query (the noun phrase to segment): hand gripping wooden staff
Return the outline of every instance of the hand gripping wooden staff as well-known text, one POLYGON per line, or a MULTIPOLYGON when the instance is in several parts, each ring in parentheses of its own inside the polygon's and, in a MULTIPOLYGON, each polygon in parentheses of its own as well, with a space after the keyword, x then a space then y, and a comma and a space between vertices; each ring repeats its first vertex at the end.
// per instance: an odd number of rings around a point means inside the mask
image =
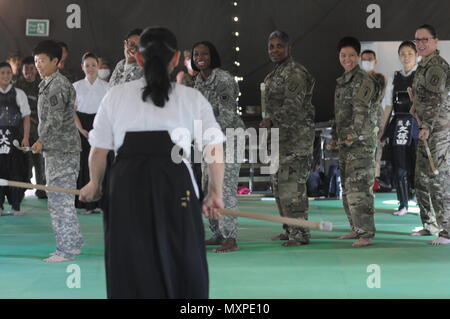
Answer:
MULTIPOLYGON (((434 163, 434 160, 431 153, 427 140, 425 139, 426 140, 422 140, 422 141, 424 144, 428 159, 430 166, 431 169, 434 175, 438 175, 439 173, 434 163)), ((421 122, 418 117, 419 116, 414 115, 419 125, 419 127, 421 126, 421 122)))
MULTIPOLYGON (((220 213, 227 215, 257 219, 292 225, 297 226, 322 230, 327 231, 332 231, 332 223, 323 221, 317 222, 310 221, 306 220, 283 217, 265 215, 249 212, 235 211, 237 210, 219 209, 220 213)), ((66 193, 76 195, 80 195, 80 191, 76 189, 68 189, 28 183, 23 182, 11 181, 3 179, 0 179, 0 186, 8 186, 31 189, 37 189, 49 191, 66 193)))
MULTIPOLYGON (((434 175, 438 175, 439 173, 434 163, 434 160, 431 154, 427 140, 422 140, 424 144, 428 159, 430 166, 431 169, 434 175)), ((415 111, 414 110, 414 114, 412 114, 415 118, 419 125, 419 127, 421 126, 421 122, 417 115, 415 111)), ((408 93, 410 97, 410 100, 413 100, 412 88, 411 90, 410 86, 407 90, 408 93)), ((414 107, 413 105, 411 109, 414 107)))
POLYGON ((13 145, 18 149, 24 152, 28 152, 33 150, 32 149, 31 147, 21 147, 21 146, 18 140, 13 140, 13 145))

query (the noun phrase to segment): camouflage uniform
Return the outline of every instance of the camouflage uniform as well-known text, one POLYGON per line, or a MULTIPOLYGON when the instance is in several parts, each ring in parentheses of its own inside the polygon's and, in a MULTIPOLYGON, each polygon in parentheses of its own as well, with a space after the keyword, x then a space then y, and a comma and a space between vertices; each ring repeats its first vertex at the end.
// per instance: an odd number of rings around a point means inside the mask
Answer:
MULTIPOLYGON (((290 57, 285 61, 278 65, 272 72, 268 74, 264 81, 266 90, 265 99, 267 116, 271 119, 273 128, 279 128, 279 171, 272 176, 273 191, 278 207, 281 216, 308 220, 307 210, 309 206, 307 194, 306 183, 311 167, 314 137, 314 125, 315 109, 311 102, 315 81, 306 68, 290 57)), ((309 229, 284 225, 283 227, 290 240, 294 240, 305 244, 309 243, 310 235, 309 229)))
MULTIPOLYGON (((79 170, 79 159, 81 148, 80 138, 74 122, 73 116, 76 93, 71 83, 60 72, 56 72, 47 79, 39 84, 38 112, 39 118, 39 124, 38 128, 39 140, 42 144, 46 168, 46 176, 48 185, 64 188, 76 189, 76 183, 79 170)), ((80 248, 83 244, 82 238, 74 204, 75 196, 62 193, 48 192, 48 206, 52 222, 52 226, 56 236, 56 253, 65 258, 74 258, 73 251, 80 248)))
POLYGON ((450 88, 450 66, 440 55, 437 49, 436 52, 425 58, 419 63, 413 83, 413 101, 418 117, 421 122, 421 128, 428 129, 430 133, 428 143, 435 165, 440 174, 436 176, 432 173, 423 142, 419 141, 417 149, 416 174, 415 179, 416 196, 420 209, 421 219, 425 229, 432 234, 437 234, 440 230, 439 237, 450 238, 450 98, 449 94, 450 88))
MULTIPOLYGON (((376 106, 377 110, 377 122, 378 132, 380 132, 382 128, 383 123, 383 118, 384 112, 383 107, 381 104, 382 99, 383 99, 387 83, 386 79, 383 74, 374 72, 374 73, 370 75, 373 77, 378 84, 379 90, 383 91, 382 92, 380 99, 380 103, 376 106)), ((382 155, 383 148, 383 144, 377 141, 375 157, 376 165, 377 168, 375 174, 376 177, 380 175, 380 167, 382 155)))
MULTIPOLYGON (((226 71, 216 68, 205 81, 200 74, 196 77, 195 86, 207 99, 211 103, 216 119, 225 135, 227 128, 245 128, 243 121, 237 113, 237 100, 239 92, 238 85, 232 76, 226 71)), ((240 163, 237 163, 237 151, 235 147, 233 163, 225 163, 224 180, 223 191, 224 207, 228 209, 237 209, 237 190, 240 167, 240 163)), ((218 220, 210 219, 210 228, 215 237, 221 237, 225 239, 236 239, 237 229, 237 217, 224 215, 218 220)), ((205 163, 203 163, 202 172, 203 170, 203 190, 206 195, 207 192, 208 177, 205 163)), ((236 139, 230 139, 225 143, 236 143, 236 139)), ((226 158, 226 144, 224 144, 224 158, 226 158)))
MULTIPOLYGON (((16 86, 24 91, 27 96, 30 107, 31 112, 30 119, 30 137, 29 142, 32 146, 38 139, 38 125, 39 121, 37 111, 37 104, 39 92, 39 86, 40 80, 36 79, 35 81, 31 82, 26 81, 22 76, 17 82, 16 86)), ((44 185, 46 184, 45 175, 45 168, 44 159, 42 154, 34 154, 28 153, 29 171, 29 179, 32 175, 32 171, 33 165, 35 168, 35 175, 36 183, 44 185)), ((45 191, 37 190, 35 194, 39 197, 45 196, 45 191)))
POLYGON ((125 65, 126 61, 125 59, 119 61, 116 66, 113 72, 109 82, 109 87, 112 87, 116 85, 125 83, 139 79, 143 76, 144 72, 142 67, 141 67, 135 62, 129 65, 125 65))
POLYGON ((359 237, 370 238, 375 235, 373 186, 375 166, 376 133, 378 106, 381 100, 382 92, 377 81, 357 66, 353 70, 344 73, 337 81, 335 93, 335 122, 332 133, 335 141, 345 141, 348 135, 352 136, 353 144, 349 146, 345 145, 339 145, 339 163, 341 179, 343 190, 343 202, 346 214, 352 229, 359 237))
POLYGON ((387 85, 387 83, 386 79, 383 74, 379 73, 372 73, 374 74, 370 74, 374 80, 378 83, 378 89, 381 90, 381 94, 378 105, 376 106, 377 110, 377 126, 380 131, 381 127, 384 113, 383 107, 381 103, 384 97, 385 90, 387 85))

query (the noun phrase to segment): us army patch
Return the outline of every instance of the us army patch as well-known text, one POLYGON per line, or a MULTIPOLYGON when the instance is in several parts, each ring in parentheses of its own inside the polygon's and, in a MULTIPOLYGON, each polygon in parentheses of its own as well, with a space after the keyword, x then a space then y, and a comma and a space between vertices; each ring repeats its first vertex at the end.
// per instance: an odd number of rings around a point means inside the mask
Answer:
POLYGON ((436 93, 441 91, 445 82, 446 78, 446 74, 445 72, 441 67, 437 66, 431 66, 425 75, 425 88, 430 91, 436 93))
POLYGON ((288 90, 291 92, 295 92, 298 88, 300 84, 298 83, 300 82, 294 81, 290 81, 288 84, 288 90))
POLYGON ((52 95, 54 96, 50 97, 50 102, 51 106, 56 106, 58 103, 58 99, 56 95, 52 95))
POLYGON ((373 88, 370 86, 366 84, 362 84, 362 85, 358 90, 356 96, 357 98, 361 100, 365 103, 369 103, 372 97, 373 93, 373 88))

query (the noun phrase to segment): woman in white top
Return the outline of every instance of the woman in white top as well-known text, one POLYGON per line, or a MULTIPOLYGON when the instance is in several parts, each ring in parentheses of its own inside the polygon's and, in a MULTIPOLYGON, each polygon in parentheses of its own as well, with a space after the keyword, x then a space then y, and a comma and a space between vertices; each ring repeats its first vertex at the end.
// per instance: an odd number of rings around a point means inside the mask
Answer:
POLYGON ((145 77, 140 79, 116 86, 110 89, 103 100, 94 122, 94 128, 89 134, 89 141, 92 147, 90 157, 91 180, 81 191, 80 200, 87 201, 96 200, 101 192, 102 179, 106 164, 106 157, 109 150, 115 150, 117 157, 112 169, 109 190, 104 190, 109 194, 110 210, 104 214, 105 230, 105 260, 108 298, 207 298, 209 282, 204 241, 204 228, 201 217, 201 210, 208 217, 220 217, 217 208, 222 208, 223 158, 222 144, 225 139, 215 118, 210 104, 197 90, 170 82, 169 73, 179 60, 176 37, 166 28, 147 28, 141 36, 137 62, 144 67, 145 77), (196 195, 198 193, 190 167, 176 155, 182 150, 188 159, 193 132, 200 136, 193 136, 198 144, 208 145, 204 150, 221 161, 209 163, 210 182, 207 196, 201 206, 196 195))
POLYGON ((392 83, 388 87, 386 96, 387 100, 384 116, 383 125, 381 132, 384 138, 389 138, 390 157, 394 170, 393 178, 397 193, 397 198, 399 202, 399 208, 392 215, 401 216, 407 214, 408 210, 408 201, 412 196, 412 192, 415 172, 416 150, 418 135, 419 131, 417 121, 410 112, 412 104, 407 90, 412 86, 417 66, 417 59, 418 55, 416 47, 414 43, 410 41, 405 41, 400 44, 398 51, 400 61, 403 67, 401 70, 395 72, 392 83), (394 116, 389 118, 393 110, 394 116))
MULTIPOLYGON (((78 81, 73 84, 76 91, 76 112, 74 116, 75 122, 80 134, 82 150, 80 156, 80 170, 77 182, 77 187, 81 188, 89 182, 89 173, 88 160, 90 149, 90 145, 87 139, 88 133, 93 127, 93 122, 101 101, 106 93, 108 88, 108 83, 102 80, 98 77, 99 63, 97 56, 91 52, 87 52, 83 55, 81 67, 86 76, 83 80, 78 81)), ((95 209, 99 207, 98 202, 86 203, 79 202, 77 195, 75 203, 77 208, 81 208, 86 210, 81 214, 89 214, 93 213, 95 209)))
MULTIPOLYGON (((13 76, 11 65, 6 62, 1 62, 0 65, 0 178, 15 181, 28 181, 28 169, 25 154, 12 145, 15 139, 23 146, 29 146, 30 115, 31 113, 27 98, 24 92, 20 89, 16 88, 11 84, 13 76)), ((18 216, 23 215, 20 209, 20 205, 23 198, 25 190, 13 187, 2 186, 0 189, 0 217, 3 212, 3 206, 6 196, 12 208, 13 215, 18 216)))

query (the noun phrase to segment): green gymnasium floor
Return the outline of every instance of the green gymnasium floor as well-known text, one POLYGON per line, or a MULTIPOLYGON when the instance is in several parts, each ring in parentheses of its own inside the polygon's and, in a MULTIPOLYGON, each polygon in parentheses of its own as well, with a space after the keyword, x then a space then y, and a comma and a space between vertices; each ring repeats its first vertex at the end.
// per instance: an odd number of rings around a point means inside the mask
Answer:
MULTIPOLYGON (((314 231, 311 244, 303 247, 285 248, 280 246, 280 242, 272 242, 267 239, 280 232, 281 227, 275 223, 245 219, 240 219, 239 242, 242 250, 227 254, 208 253, 210 276, 210 298, 439 298, 450 298, 450 246, 431 247, 425 244, 433 237, 420 238, 408 236, 409 232, 421 224, 416 213, 398 217, 389 214, 397 205, 382 203, 394 199, 395 194, 376 194, 376 223, 378 232, 373 246, 362 248, 351 248, 352 241, 335 240, 342 232, 329 233, 314 231), (375 275, 366 268, 373 263, 380 266, 380 288, 368 288, 367 281, 375 275)), ((42 261, 54 248, 54 240, 45 201, 29 197, 23 203, 25 217, 0 216, 0 298, 105 298, 102 228, 101 215, 79 216, 86 243, 82 254, 74 261, 56 264, 47 264, 42 261), (79 265, 81 272, 81 288, 68 288, 66 282, 72 272, 66 268, 72 264, 79 265)), ((346 230, 348 226, 341 202, 334 200, 310 201, 310 220, 330 220, 338 230, 346 230)), ((276 215, 275 201, 240 201, 240 210, 276 215)))

